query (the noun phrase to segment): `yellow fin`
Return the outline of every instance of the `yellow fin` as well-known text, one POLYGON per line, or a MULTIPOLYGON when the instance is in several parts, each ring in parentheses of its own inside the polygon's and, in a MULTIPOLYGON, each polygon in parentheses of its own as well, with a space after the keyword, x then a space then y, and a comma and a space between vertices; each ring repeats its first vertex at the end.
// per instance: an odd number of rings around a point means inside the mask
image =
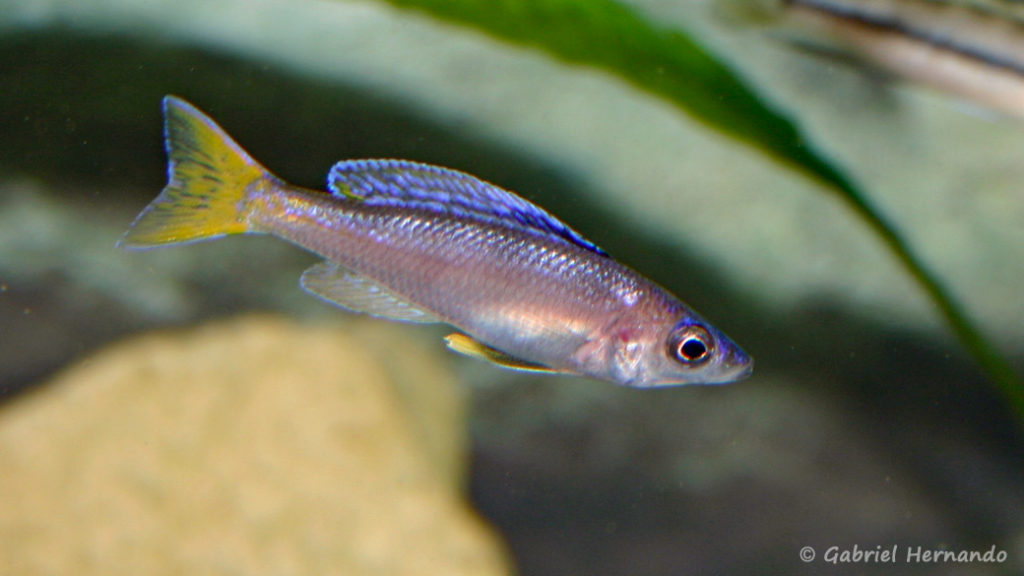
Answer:
POLYGON ((247 231, 243 201, 247 187, 270 174, 256 162, 211 119, 187 102, 173 96, 168 96, 163 99, 165 142, 168 159, 168 183, 158 197, 141 212, 118 244, 127 248, 143 248, 157 245, 187 242, 247 231))
POLYGON ((454 333, 445 337, 445 342, 448 348, 455 352, 471 357, 485 360, 505 368, 521 371, 535 372, 554 373, 558 371, 543 365, 519 359, 491 347, 485 345, 461 333, 454 333))

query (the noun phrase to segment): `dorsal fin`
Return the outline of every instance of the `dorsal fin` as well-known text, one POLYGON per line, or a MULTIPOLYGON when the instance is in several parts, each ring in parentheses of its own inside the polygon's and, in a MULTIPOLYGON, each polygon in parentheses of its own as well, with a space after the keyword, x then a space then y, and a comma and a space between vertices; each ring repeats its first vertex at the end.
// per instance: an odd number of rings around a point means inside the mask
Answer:
POLYGON ((387 205, 420 208, 505 225, 575 245, 603 256, 607 253, 546 211, 513 193, 462 172, 426 164, 397 160, 358 160, 339 162, 333 166, 328 176, 328 187, 335 196, 358 199, 370 205, 387 205))

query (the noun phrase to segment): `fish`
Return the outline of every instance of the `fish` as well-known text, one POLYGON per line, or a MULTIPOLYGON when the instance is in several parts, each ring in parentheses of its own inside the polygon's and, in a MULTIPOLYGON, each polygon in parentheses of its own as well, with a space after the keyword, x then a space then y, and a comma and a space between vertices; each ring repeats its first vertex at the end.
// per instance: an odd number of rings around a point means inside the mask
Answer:
POLYGON ((405 160, 349 160, 337 162, 329 171, 326 192, 287 184, 258 163, 215 122, 183 99, 167 95, 163 100, 165 146, 168 159, 168 182, 158 196, 138 215, 117 245, 134 250, 213 239, 234 234, 270 234, 317 254, 323 259, 302 273, 299 284, 307 292, 349 311, 410 323, 445 323, 458 330, 444 339, 450 350, 513 370, 574 375, 641 389, 671 385, 728 383, 749 376, 754 362, 742 349, 672 294, 623 264, 546 211, 518 195, 463 172, 405 160))

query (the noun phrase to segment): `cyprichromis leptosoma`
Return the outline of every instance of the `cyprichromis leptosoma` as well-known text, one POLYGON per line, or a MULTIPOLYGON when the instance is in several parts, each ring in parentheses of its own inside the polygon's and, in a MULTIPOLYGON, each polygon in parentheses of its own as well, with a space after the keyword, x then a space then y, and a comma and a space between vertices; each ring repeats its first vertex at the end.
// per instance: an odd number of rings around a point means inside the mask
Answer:
POLYGON ((754 362, 737 345, 669 292, 616 260, 549 213, 515 194, 462 172, 398 159, 341 161, 330 168, 327 193, 289 185, 258 164, 212 120, 183 100, 170 96, 163 99, 169 182, 156 199, 141 212, 119 243, 122 247, 137 249, 209 239, 231 234, 270 234, 300 246, 324 258, 301 275, 304 290, 348 310, 404 322, 449 324, 459 330, 445 338, 449 349, 512 369, 580 375, 634 387, 732 382, 750 375, 754 362))

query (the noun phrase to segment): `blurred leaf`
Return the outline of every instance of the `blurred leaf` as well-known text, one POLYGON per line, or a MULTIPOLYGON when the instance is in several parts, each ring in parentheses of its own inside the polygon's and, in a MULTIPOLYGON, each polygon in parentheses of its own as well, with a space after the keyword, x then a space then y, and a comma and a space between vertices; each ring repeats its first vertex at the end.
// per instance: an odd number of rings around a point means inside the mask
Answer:
POLYGON ((567 62, 592 66, 613 73, 641 89, 669 100, 699 122, 757 148, 837 192, 863 220, 873 229, 928 294, 962 342, 1018 412, 1024 417, 1024 389, 1007 361, 985 339, 934 274, 917 257, 895 227, 888 222, 850 178, 804 139, 794 122, 774 108, 730 70, 682 32, 656 27, 622 4, 609 0, 386 0, 396 6, 420 10, 438 18, 469 26, 516 44, 536 47, 567 62))

